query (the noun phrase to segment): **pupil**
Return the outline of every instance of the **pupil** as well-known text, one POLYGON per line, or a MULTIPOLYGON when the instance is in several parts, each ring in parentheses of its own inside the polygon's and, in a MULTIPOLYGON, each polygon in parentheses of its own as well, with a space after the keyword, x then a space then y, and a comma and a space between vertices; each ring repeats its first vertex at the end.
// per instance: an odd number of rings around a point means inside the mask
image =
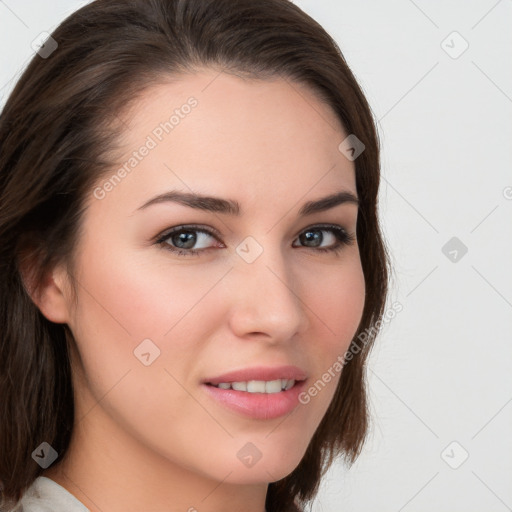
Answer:
POLYGON ((321 245, 321 244, 323 237, 322 233, 319 231, 309 231, 311 232, 307 232, 302 235, 301 243, 308 242, 313 242, 311 246, 315 247, 321 245))
POLYGON ((194 233, 190 232, 181 232, 180 234, 176 235, 173 236, 173 240, 172 240, 175 245, 181 248, 192 248, 196 241, 196 237, 194 233), (183 241, 184 245, 180 245, 181 243, 183 241), (175 242, 177 241, 178 243, 175 242))

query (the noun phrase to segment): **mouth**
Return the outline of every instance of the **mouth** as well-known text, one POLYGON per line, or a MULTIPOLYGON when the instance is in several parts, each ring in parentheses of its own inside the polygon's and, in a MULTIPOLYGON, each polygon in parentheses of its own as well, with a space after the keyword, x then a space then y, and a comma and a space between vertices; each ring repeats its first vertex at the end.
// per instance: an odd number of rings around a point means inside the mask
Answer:
POLYGON ((304 392, 306 379, 299 380, 289 379, 275 379, 271 381, 259 381, 255 380, 245 381, 221 382, 216 384, 209 382, 201 383, 207 396, 217 404, 238 414, 256 420, 271 420, 291 413, 300 403, 299 396, 304 392))
POLYGON ((219 389, 239 391, 249 393, 272 394, 290 390, 298 384, 305 381, 305 379, 298 380, 292 379, 276 379, 271 381, 257 380, 226 382, 220 382, 217 384, 206 382, 205 384, 219 389))

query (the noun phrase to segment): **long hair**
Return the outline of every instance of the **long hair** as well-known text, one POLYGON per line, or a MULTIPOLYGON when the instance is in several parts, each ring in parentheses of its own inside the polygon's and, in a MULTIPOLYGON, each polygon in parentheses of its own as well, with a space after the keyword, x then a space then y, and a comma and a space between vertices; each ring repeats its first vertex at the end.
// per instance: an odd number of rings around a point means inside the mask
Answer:
POLYGON ((64 458, 75 422, 70 353, 74 341, 68 326, 47 321, 31 299, 20 269, 21 261, 31 261, 36 286, 56 263, 72 263, 86 198, 95 182, 112 168, 110 157, 119 133, 119 117, 149 86, 174 75, 211 68, 257 79, 281 78, 306 85, 335 112, 347 133, 355 135, 366 147, 355 161, 356 186, 360 202, 356 229, 367 294, 362 317, 352 344, 361 333, 369 333, 362 348, 345 364, 333 398, 300 463, 287 477, 269 484, 266 501, 267 512, 297 510, 315 497, 322 476, 338 455, 351 465, 359 455, 368 432, 369 414, 366 391, 365 361, 379 330, 375 327, 383 316, 387 294, 389 258, 379 225, 377 204, 380 178, 379 144, 374 118, 362 91, 335 42, 319 24, 288 0, 96 0, 73 13, 52 32, 47 55, 35 54, 7 100, 0 117, 0 488, 4 505, 17 502, 42 470, 30 454, 45 440, 64 458))

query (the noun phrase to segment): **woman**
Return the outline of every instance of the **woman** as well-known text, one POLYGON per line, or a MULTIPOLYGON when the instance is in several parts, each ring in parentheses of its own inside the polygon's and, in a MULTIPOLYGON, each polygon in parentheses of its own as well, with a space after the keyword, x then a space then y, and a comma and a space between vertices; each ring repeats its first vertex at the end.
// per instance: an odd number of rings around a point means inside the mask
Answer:
POLYGON ((364 364, 377 333, 387 294, 388 258, 378 221, 379 153, 375 127, 369 106, 334 41, 316 22, 287 0, 96 0, 65 19, 29 65, 5 105, 0 120, 0 215, 2 290, 0 477, 5 510, 33 511, 44 505, 55 511, 180 510, 269 512, 302 509, 316 495, 322 475, 338 455, 353 464, 363 447, 368 421, 364 364))

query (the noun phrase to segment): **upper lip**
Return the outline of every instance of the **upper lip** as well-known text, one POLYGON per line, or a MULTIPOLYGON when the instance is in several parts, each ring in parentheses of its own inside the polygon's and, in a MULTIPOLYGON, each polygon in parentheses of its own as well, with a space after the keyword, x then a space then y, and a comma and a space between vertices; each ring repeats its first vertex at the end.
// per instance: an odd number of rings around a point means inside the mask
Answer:
POLYGON ((252 380, 263 381, 269 381, 281 379, 292 379, 296 381, 306 380, 307 376, 306 372, 297 366, 289 365, 284 366, 270 367, 259 366, 260 367, 252 367, 228 372, 221 375, 209 378, 203 380, 203 383, 217 385, 221 383, 244 382, 252 380))

